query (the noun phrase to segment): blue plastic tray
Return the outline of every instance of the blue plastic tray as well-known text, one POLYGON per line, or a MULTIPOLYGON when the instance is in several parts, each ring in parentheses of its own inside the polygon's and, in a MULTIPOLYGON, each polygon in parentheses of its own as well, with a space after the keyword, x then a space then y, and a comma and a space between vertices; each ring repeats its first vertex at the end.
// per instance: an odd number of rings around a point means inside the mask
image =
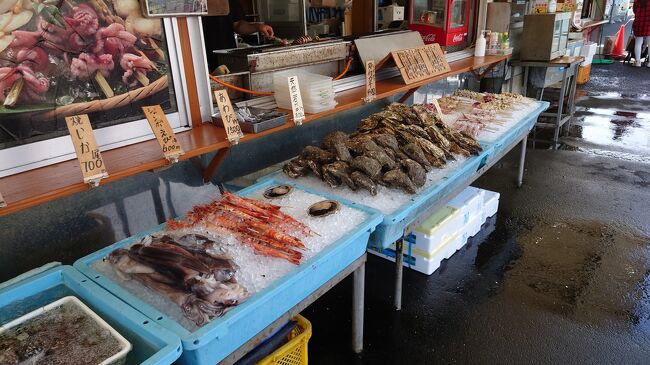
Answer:
POLYGON ((73 295, 82 301, 128 340, 133 347, 127 358, 127 364, 172 364, 181 354, 181 343, 179 338, 115 297, 70 266, 57 266, 11 283, 0 290, 0 324, 8 322, 32 311, 66 296, 73 295))
MULTIPOLYGON (((77 269, 109 291, 180 337, 183 345, 183 352, 178 363, 189 364, 215 364, 230 354, 316 290, 364 254, 370 234, 382 220, 382 216, 378 211, 301 187, 296 184, 290 184, 298 189, 322 196, 327 199, 333 199, 367 213, 369 218, 349 235, 328 246, 316 256, 302 263, 286 275, 233 309, 194 332, 190 332, 179 324, 121 287, 116 283, 94 271, 91 265, 95 262, 102 259, 115 249, 129 246, 147 234, 164 229, 164 225, 112 245, 77 261, 74 265, 77 269)), ((255 191, 280 183, 270 180, 255 184, 238 192, 242 196, 248 195, 255 191)))
MULTIPOLYGON (((530 130, 535 123, 540 113, 548 108, 549 102, 537 102, 539 106, 494 142, 481 142, 483 149, 481 155, 469 157, 465 162, 449 172, 439 183, 417 193, 409 201, 392 213, 384 216, 384 220, 370 237, 369 246, 380 251, 388 247, 403 236, 405 228, 417 218, 422 212, 426 211, 431 203, 442 199, 466 182, 482 167, 490 163, 521 134, 524 129, 530 130)), ((289 184, 299 180, 291 179, 279 171, 260 178, 259 182, 275 179, 289 184)))

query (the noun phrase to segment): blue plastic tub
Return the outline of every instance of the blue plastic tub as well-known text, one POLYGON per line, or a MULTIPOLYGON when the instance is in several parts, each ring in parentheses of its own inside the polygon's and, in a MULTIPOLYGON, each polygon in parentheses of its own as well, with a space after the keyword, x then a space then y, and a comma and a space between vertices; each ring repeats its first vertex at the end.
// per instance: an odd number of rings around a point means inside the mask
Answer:
MULTIPOLYGON (((461 165, 450 171, 439 183, 417 193, 409 201, 392 213, 384 216, 384 220, 370 237, 369 246, 380 251, 388 247, 403 236, 405 228, 411 223, 422 213, 428 209, 430 204, 443 199, 457 188, 468 181, 477 171, 494 160, 499 153, 509 146, 524 129, 530 130, 535 123, 540 113, 548 108, 549 102, 538 102, 539 106, 503 135, 495 142, 481 142, 483 150, 480 155, 470 157, 461 165)), ((299 181, 288 177, 279 171, 260 178, 259 182, 276 179, 288 183, 299 181)))
POLYGON ((132 344, 132 349, 127 356, 126 364, 172 364, 181 354, 181 343, 179 337, 166 330, 105 290, 70 266, 59 266, 42 271, 18 281, 14 281, 3 287, 0 291, 0 324, 3 324, 66 296, 75 296, 83 302, 123 336, 132 344))
MULTIPOLYGON (((97 273, 92 267, 93 263, 102 259, 117 248, 129 246, 147 234, 164 228, 164 224, 153 230, 125 240, 78 260, 74 265, 80 271, 106 289, 150 318, 179 336, 184 349, 178 363, 187 364, 216 364, 249 340, 364 254, 370 234, 382 220, 382 215, 378 211, 303 188, 295 184, 291 184, 296 188, 337 201, 368 213, 368 219, 349 235, 328 246, 316 256, 302 263, 283 277, 226 313, 223 317, 217 318, 194 332, 190 332, 175 321, 135 296, 111 280, 97 273)), ((279 183, 271 180, 255 184, 236 193, 243 196, 279 183)))

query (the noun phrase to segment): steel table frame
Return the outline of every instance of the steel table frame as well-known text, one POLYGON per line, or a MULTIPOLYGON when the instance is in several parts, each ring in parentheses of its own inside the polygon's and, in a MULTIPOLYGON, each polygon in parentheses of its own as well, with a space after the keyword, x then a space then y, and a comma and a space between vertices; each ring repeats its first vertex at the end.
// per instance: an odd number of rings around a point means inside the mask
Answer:
POLYGON ((353 262, 343 270, 272 323, 243 345, 221 361, 219 364, 226 365, 234 364, 236 362, 283 326, 292 318, 297 315, 340 282, 351 274, 353 275, 352 325, 352 348, 355 353, 361 353, 363 349, 364 300, 365 286, 365 264, 367 260, 367 253, 365 253, 353 262))
MULTIPOLYGON (((442 199, 433 202, 427 210, 423 212, 410 224, 405 228, 404 235, 405 235, 424 221, 432 214, 442 208, 452 199, 482 175, 514 148, 517 144, 521 144, 521 149, 519 161, 517 181, 517 186, 521 187, 523 181, 526 147, 528 136, 533 126, 529 128, 524 129, 520 135, 508 146, 495 155, 493 159, 474 173, 470 178, 463 182, 460 186, 453 190, 442 199)), ((394 306, 396 310, 401 310, 402 302, 403 266, 404 240, 403 238, 396 242, 395 279, 394 306)))
MULTIPOLYGON (((555 123, 550 123, 538 122, 535 127, 546 128, 554 128, 554 135, 551 141, 553 149, 558 149, 559 133, 565 123, 571 120, 575 111, 575 95, 577 82, 578 66, 584 59, 582 56, 577 57, 562 57, 548 62, 540 61, 511 61, 511 66, 520 66, 524 68, 524 76, 523 95, 527 95, 529 68, 536 67, 546 68, 550 67, 555 68, 562 68, 562 78, 560 92, 560 96, 556 113, 543 113, 539 116, 546 117, 550 117, 555 119, 555 123), (568 86, 569 92, 566 108, 565 107, 564 99, 568 86), (572 75, 569 73, 573 70, 572 75), (568 81, 569 77, 572 80, 568 81)), ((542 101, 544 89, 543 87, 538 100, 542 101)), ((533 143, 537 140, 533 137, 533 143)), ((510 88, 513 88, 511 83, 510 88)))

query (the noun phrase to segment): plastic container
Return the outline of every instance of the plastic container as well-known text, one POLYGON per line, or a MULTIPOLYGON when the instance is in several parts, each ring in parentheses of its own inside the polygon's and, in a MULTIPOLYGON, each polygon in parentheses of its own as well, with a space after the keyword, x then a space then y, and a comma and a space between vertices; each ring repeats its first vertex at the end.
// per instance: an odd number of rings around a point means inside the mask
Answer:
POLYGON ((588 64, 585 66, 580 65, 578 69, 578 77, 577 75, 576 83, 580 85, 586 84, 590 79, 591 64, 588 64))
POLYGON ((469 186, 446 204, 450 207, 458 209, 461 217, 463 225, 467 224, 475 215, 480 217, 483 204, 483 193, 481 189, 469 186))
POLYGON ((475 47, 474 56, 477 57, 483 57, 485 56, 486 46, 486 42, 487 42, 484 36, 485 31, 481 31, 478 38, 477 38, 475 47))
POLYGON ((458 235, 464 224, 464 218, 458 209, 447 206, 442 208, 427 219, 419 226, 414 229, 413 234, 415 239, 413 241, 413 249, 420 251, 425 255, 434 251, 442 241, 444 242, 454 235, 458 235))
POLYGON ((314 292, 365 253, 370 234, 384 217, 377 211, 354 203, 305 188, 293 183, 281 182, 272 179, 257 183, 237 192, 238 195, 246 196, 256 191, 281 184, 288 184, 297 189, 338 201, 342 204, 367 213, 367 219, 348 234, 325 248, 315 256, 297 266, 284 276, 250 297, 243 303, 233 308, 221 317, 217 318, 195 331, 191 332, 169 317, 122 287, 117 283, 97 273, 92 267, 93 263, 104 258, 115 249, 128 247, 148 234, 164 229, 164 224, 151 230, 121 241, 78 260, 74 265, 77 269, 107 290, 181 338, 183 349, 178 364, 216 364, 225 358, 272 323, 278 318, 314 292))
POLYGON ((482 217, 481 219, 483 223, 490 217, 497 213, 498 209, 500 194, 496 192, 493 192, 488 190, 484 190, 483 196, 483 200, 482 217))
POLYGON ((181 354, 181 343, 179 338, 163 328, 153 320, 145 316, 108 292, 70 266, 56 266, 43 271, 38 269, 21 276, 22 280, 12 281, 0 290, 0 323, 8 322, 65 297, 74 296, 82 302, 111 327, 118 332, 131 344, 132 348, 126 357, 126 363, 151 365, 158 364, 172 364, 181 354))
POLYGON ((311 324, 307 319, 300 315, 297 315, 293 320, 298 322, 298 324, 294 330, 290 333, 288 342, 257 363, 257 365, 308 365, 308 342, 312 334, 312 328, 311 324))
POLYGON ((273 76, 273 82, 274 96, 278 107, 286 109, 291 109, 291 103, 290 92, 288 82, 288 77, 293 76, 297 76, 302 102, 306 113, 318 113, 323 111, 332 109, 336 106, 335 95, 332 77, 325 76, 308 72, 291 70, 291 71, 276 72, 273 76))
POLYGON ((114 339, 118 341, 120 345, 120 350, 108 358, 100 362, 99 365, 120 365, 125 363, 127 354, 132 348, 131 344, 119 333, 109 325, 100 317, 78 299, 73 296, 66 296, 51 303, 35 310, 10 322, 0 326, 0 335, 5 332, 15 327, 19 327, 25 322, 42 315, 48 312, 56 310, 62 306, 67 304, 76 306, 96 323, 100 327, 108 331, 114 339))
POLYGON ((597 51, 597 43, 593 42, 588 42, 582 46, 582 48, 580 52, 580 55, 584 57, 585 59, 581 64, 581 66, 585 66, 589 65, 593 62, 593 58, 597 51))

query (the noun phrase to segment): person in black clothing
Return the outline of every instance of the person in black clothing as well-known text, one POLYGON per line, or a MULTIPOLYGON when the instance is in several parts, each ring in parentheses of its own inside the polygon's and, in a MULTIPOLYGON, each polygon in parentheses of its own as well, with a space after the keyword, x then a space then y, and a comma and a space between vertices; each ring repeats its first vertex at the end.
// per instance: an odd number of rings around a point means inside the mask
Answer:
POLYGON ((228 15, 222 16, 206 16, 202 17, 202 21, 204 37, 209 69, 211 71, 218 67, 216 56, 212 51, 215 50, 235 48, 236 44, 234 36, 235 32, 239 34, 246 35, 259 32, 266 37, 271 37, 274 35, 272 27, 261 23, 251 23, 245 20, 243 11, 238 0, 229 0, 230 11, 228 15))

